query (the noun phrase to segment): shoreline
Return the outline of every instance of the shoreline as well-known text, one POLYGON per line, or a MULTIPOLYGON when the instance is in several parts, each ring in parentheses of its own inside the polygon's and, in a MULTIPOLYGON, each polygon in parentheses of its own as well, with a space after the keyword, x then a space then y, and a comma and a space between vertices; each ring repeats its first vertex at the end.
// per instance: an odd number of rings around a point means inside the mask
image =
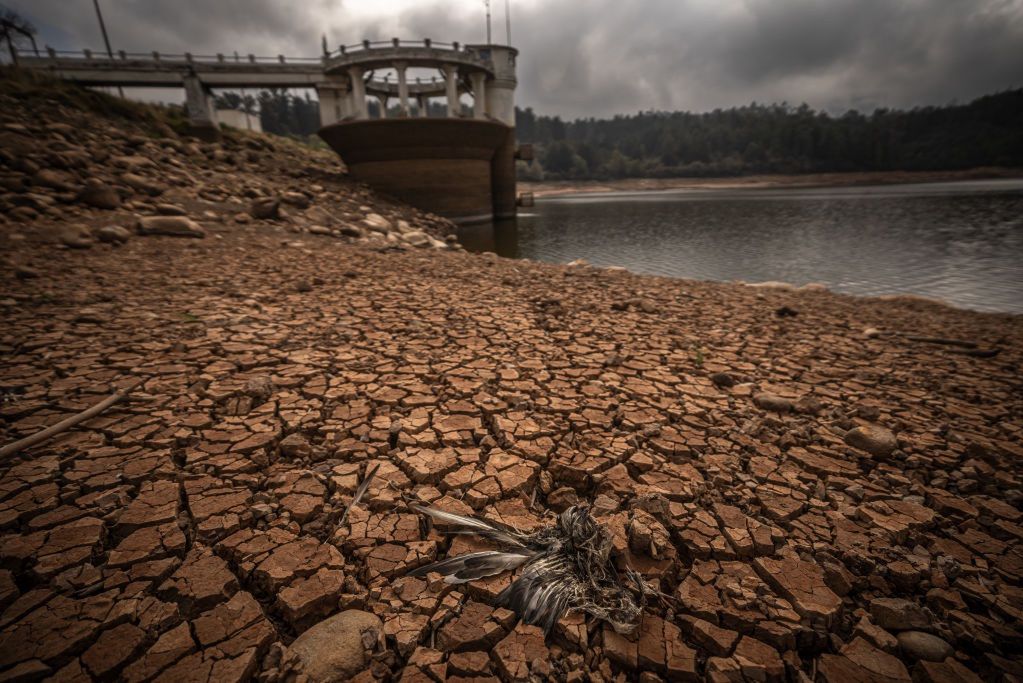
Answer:
POLYGON ((982 167, 957 171, 901 171, 803 174, 794 175, 770 174, 730 177, 698 178, 628 178, 608 180, 520 181, 518 185, 521 192, 532 192, 536 198, 612 192, 635 192, 676 190, 795 189, 826 187, 845 187, 949 182, 954 181, 1023 178, 1023 169, 996 167, 982 167))

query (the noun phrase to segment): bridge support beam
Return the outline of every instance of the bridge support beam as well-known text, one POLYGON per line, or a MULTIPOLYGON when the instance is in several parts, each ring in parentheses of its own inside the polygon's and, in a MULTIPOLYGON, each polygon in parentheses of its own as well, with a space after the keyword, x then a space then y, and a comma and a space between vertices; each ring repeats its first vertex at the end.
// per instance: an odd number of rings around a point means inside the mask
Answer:
POLYGON ((216 140, 221 136, 216 115, 216 110, 212 94, 209 90, 195 74, 183 76, 183 84, 186 96, 186 108, 192 129, 192 134, 206 140, 216 140))
POLYGON ((473 92, 473 116, 477 119, 483 119, 487 118, 486 86, 485 88, 486 74, 482 72, 473 72, 470 76, 473 92))
POLYGON ((352 101, 353 115, 358 119, 368 119, 368 108, 366 100, 366 94, 365 83, 363 79, 363 69, 357 66, 353 66, 348 69, 348 74, 351 81, 352 89, 351 93, 352 101))
POLYGON ((395 62, 394 66, 397 72, 399 104, 402 117, 407 117, 410 115, 409 100, 409 90, 406 75, 407 64, 404 62, 395 62))
POLYGON ((445 77, 446 86, 447 108, 447 113, 448 117, 459 117, 461 114, 461 108, 458 96, 457 77, 457 68, 452 65, 444 65, 443 69, 445 77))
POLYGON ((344 104, 348 88, 344 78, 328 76, 326 81, 316 84, 316 90, 319 103, 319 110, 321 122, 321 126, 326 126, 339 121, 346 116, 344 104))
POLYGON ((422 95, 417 95, 418 113, 418 117, 427 117, 429 114, 429 97, 422 95))

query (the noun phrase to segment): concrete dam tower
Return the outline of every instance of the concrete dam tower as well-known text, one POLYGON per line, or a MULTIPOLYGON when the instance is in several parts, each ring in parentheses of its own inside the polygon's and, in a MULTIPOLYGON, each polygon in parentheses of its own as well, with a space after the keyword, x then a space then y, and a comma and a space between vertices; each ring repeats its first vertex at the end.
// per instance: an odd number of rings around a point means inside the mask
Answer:
POLYGON ((517 83, 515 69, 517 50, 511 46, 442 44, 427 40, 413 44, 395 39, 385 44, 366 42, 355 48, 343 48, 324 57, 325 82, 317 85, 323 127, 318 133, 343 159, 354 178, 422 209, 444 216, 459 224, 514 217, 516 213, 515 163, 516 159, 514 94, 517 83), (408 69, 429 69, 437 73, 428 80, 408 78, 408 69), (433 97, 444 101, 444 117, 428 117, 433 97), (380 118, 371 118, 368 103, 368 97, 377 99, 380 118), (472 113, 462 108, 461 96, 472 96, 472 113), (397 101, 398 115, 388 117, 388 103, 397 101), (387 78, 374 77, 375 72, 387 70, 387 78))

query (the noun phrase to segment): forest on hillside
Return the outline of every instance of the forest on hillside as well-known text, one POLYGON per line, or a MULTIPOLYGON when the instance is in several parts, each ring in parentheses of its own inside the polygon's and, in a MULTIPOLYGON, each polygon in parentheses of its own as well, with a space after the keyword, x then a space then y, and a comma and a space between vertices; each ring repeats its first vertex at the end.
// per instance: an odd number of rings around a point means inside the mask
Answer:
POLYGON ((564 121, 557 117, 538 115, 528 108, 516 110, 517 140, 535 144, 536 162, 520 165, 520 176, 532 179, 601 179, 635 177, 722 176, 751 174, 909 170, 950 170, 989 166, 1023 167, 1023 88, 981 97, 967 104, 921 107, 908 110, 879 109, 868 115, 853 110, 837 117, 802 106, 756 104, 706 113, 672 112, 641 112, 634 115, 564 121))
MULTIPOLYGON (((603 119, 590 118, 565 121, 556 116, 537 115, 531 108, 516 109, 517 141, 535 144, 535 160, 528 164, 519 161, 519 176, 524 179, 605 179, 635 177, 705 177, 755 174, 908 170, 953 170, 987 166, 1023 167, 1023 88, 984 96, 966 104, 921 107, 908 110, 879 109, 868 115, 853 110, 837 117, 804 105, 758 104, 703 113, 677 112, 646 112, 603 119)), ((281 88, 250 95, 226 92, 217 96, 217 106, 258 112, 264 131, 303 138, 314 135, 319 126, 318 102, 307 93, 300 97, 281 88)), ((431 106, 431 116, 445 116, 443 105, 431 106)), ((377 116, 376 103, 370 102, 371 116, 377 116)), ((398 114, 396 106, 388 115, 398 114)))

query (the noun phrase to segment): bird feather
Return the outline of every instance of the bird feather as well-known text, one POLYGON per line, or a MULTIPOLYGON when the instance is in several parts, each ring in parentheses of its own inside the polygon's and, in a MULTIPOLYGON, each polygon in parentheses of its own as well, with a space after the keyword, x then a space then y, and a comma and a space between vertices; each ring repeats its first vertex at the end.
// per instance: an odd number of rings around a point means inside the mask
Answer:
POLYGON ((357 488, 351 501, 344 511, 337 526, 343 525, 351 509, 359 502, 366 492, 370 484, 380 467, 380 463, 376 463, 367 473, 365 477, 357 488))
POLYGON ((461 528, 450 530, 445 530, 446 533, 472 533, 515 548, 522 548, 526 547, 520 535, 490 522, 425 506, 413 505, 412 507, 419 512, 428 516, 435 522, 461 528))
POLYGON ((445 582, 451 584, 463 583, 468 581, 491 576, 515 569, 531 558, 531 554, 512 552, 490 551, 482 551, 448 558, 416 569, 406 574, 411 577, 424 576, 430 573, 437 573, 445 576, 445 582))

